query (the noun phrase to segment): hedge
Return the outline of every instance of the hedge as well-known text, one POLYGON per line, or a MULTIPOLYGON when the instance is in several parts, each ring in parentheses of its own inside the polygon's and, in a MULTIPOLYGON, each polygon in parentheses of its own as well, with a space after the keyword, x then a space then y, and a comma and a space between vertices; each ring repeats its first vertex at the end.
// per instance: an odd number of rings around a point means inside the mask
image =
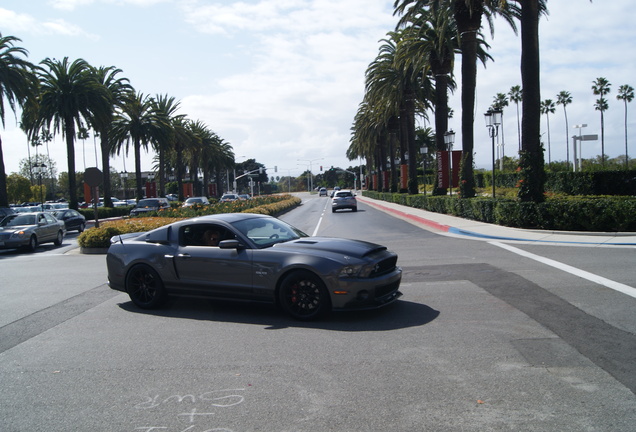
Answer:
POLYGON ((78 238, 78 244, 83 248, 108 248, 110 244, 110 238, 117 235, 136 232, 144 232, 181 220, 208 214, 239 212, 263 214, 275 216, 283 213, 301 204, 301 199, 290 195, 278 195, 262 198, 253 199, 251 205, 240 204, 247 202, 223 203, 211 206, 201 206, 201 208, 194 208, 172 209, 159 212, 152 212, 152 215, 145 215, 141 217, 100 222, 100 227, 87 229, 78 238))
POLYGON ((511 199, 496 199, 481 197, 460 200, 457 196, 432 196, 364 191, 363 195, 368 197, 468 219, 512 227, 567 231, 626 232, 636 232, 636 197, 604 196, 561 197, 549 198, 542 203, 523 202, 511 199))

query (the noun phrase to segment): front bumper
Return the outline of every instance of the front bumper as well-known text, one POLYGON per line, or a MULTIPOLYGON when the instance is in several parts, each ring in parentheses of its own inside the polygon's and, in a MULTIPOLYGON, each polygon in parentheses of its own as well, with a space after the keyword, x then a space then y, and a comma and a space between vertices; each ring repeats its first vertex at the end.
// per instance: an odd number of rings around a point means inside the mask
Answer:
POLYGON ((403 294, 398 290, 401 281, 402 271, 401 267, 396 267, 393 271, 378 277, 369 279, 355 278, 338 278, 335 286, 330 291, 333 310, 355 310, 376 309, 390 304, 396 301, 403 294))

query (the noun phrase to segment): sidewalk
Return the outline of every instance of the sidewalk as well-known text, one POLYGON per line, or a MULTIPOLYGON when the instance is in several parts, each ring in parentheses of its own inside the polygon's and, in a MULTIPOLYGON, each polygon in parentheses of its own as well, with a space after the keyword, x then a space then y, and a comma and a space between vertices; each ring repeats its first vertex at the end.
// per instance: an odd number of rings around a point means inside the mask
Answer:
POLYGON ((368 204, 387 213, 424 228, 457 236, 470 237, 481 240, 488 240, 511 241, 529 243, 564 244, 606 246, 619 246, 636 247, 636 233, 608 233, 531 230, 513 228, 464 219, 458 217, 432 212, 374 199, 358 195, 358 201, 368 204))

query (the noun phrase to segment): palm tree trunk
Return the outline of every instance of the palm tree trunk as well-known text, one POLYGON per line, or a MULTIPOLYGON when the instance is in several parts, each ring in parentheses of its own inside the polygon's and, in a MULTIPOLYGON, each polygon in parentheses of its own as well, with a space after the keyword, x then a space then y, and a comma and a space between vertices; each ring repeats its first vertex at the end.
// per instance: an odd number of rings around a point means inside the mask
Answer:
POLYGON ((65 118, 65 133, 67 152, 68 173, 69 189, 69 208, 77 210, 78 209, 77 186, 75 162, 74 140, 75 136, 75 130, 73 120, 72 118, 65 118))
POLYGON ((138 138, 135 138, 134 144, 135 160, 136 189, 136 194, 137 200, 143 199, 142 183, 141 162, 141 145, 138 138))
POLYGON ((461 34, 462 66, 462 92, 461 96, 462 114, 462 159, 460 177, 460 198, 471 198, 475 196, 475 184, 473 168, 474 134, 474 108, 477 68, 477 35, 476 31, 468 31, 461 34))
POLYGON ((0 207, 9 207, 7 187, 6 178, 6 173, 5 169, 3 153, 2 148, 2 140, 0 137, 0 207))
POLYGON ((108 142, 108 133, 105 129, 100 132, 100 142, 101 154, 103 173, 103 182, 104 204, 105 207, 113 207, 113 204, 111 198, 112 195, 110 177, 110 150, 108 142))
POLYGON ((521 175, 519 197, 522 201, 542 202, 544 198, 544 185, 545 179, 543 150, 540 143, 540 90, 539 33, 539 10, 537 1, 522 2, 521 25, 521 34, 522 46, 521 63, 522 85, 522 153, 520 157, 521 175))

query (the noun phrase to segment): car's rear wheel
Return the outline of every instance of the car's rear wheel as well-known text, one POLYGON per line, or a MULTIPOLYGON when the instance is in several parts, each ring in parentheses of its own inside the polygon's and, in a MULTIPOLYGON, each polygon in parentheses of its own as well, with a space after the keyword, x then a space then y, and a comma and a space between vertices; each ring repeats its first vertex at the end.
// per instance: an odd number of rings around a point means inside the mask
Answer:
POLYGON ((140 264, 133 267, 128 273, 126 280, 126 290, 134 304, 143 309, 151 309, 159 307, 164 303, 166 296, 162 280, 156 271, 149 266, 144 264, 140 264))
POLYGON ((280 286, 279 295, 279 303, 285 312, 286 312, 296 319, 306 321, 317 319, 323 316, 331 310, 331 303, 328 292, 323 283, 316 275, 308 271, 300 270, 292 273, 285 277, 280 286))
POLYGON ((62 231, 58 231, 56 239, 54 242, 55 245, 57 246, 61 246, 63 242, 63 235, 62 231))

